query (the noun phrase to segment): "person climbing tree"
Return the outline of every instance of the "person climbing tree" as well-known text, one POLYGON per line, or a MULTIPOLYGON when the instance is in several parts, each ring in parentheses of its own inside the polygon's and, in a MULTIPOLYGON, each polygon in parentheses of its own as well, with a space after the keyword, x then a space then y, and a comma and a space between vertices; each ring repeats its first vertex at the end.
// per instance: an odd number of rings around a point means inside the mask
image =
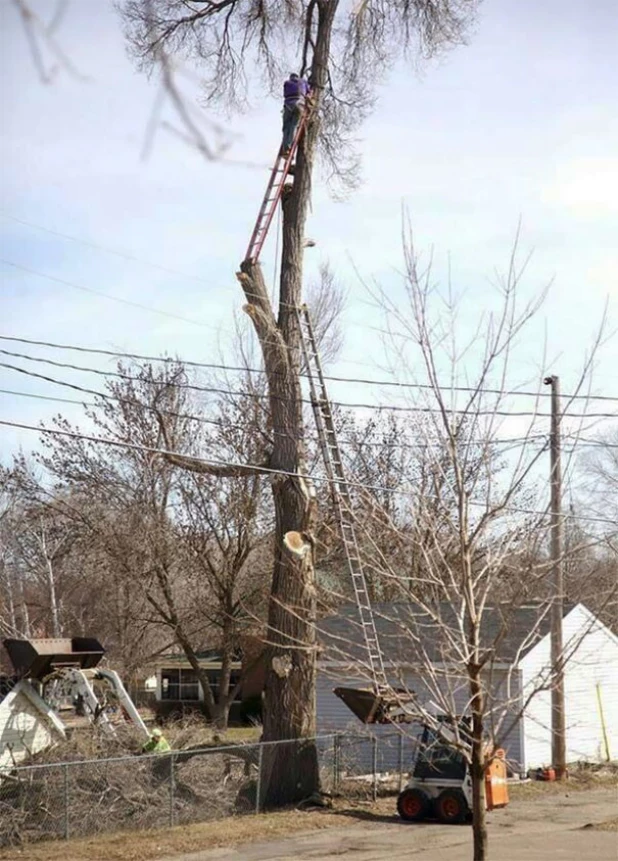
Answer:
MULTIPOLYGON (((277 74, 277 58, 299 45, 302 65, 312 83, 311 112, 295 158, 293 187, 281 199, 281 243, 278 291, 274 298, 258 261, 242 259, 237 276, 262 351, 269 398, 268 416, 272 433, 271 449, 262 464, 211 465, 174 452, 174 440, 170 438, 166 460, 182 469, 227 477, 269 475, 276 523, 272 541, 273 569, 269 599, 263 715, 263 741, 288 743, 266 745, 261 772, 262 803, 266 808, 297 803, 319 791, 320 777, 316 737, 316 690, 318 646, 316 639, 317 594, 314 553, 297 556, 284 545, 284 535, 292 530, 312 536, 318 525, 317 495, 307 467, 307 446, 301 385, 302 361, 296 308, 303 303, 303 256, 314 169, 318 158, 338 192, 353 191, 359 180, 354 142, 356 131, 373 106, 376 84, 403 54, 428 57, 462 42, 475 13, 478 0, 397 0, 367 0, 354 4, 331 0, 230 0, 192 4, 169 0, 120 0, 129 44, 141 68, 155 67, 163 53, 187 59, 202 67, 205 104, 220 103, 227 109, 247 101, 247 80, 277 74)), ((163 435, 165 415, 159 415, 163 435)))
POLYGON ((283 93, 284 97, 283 116, 283 124, 282 155, 287 157, 292 146, 296 129, 311 93, 310 84, 296 73, 291 73, 289 78, 284 82, 283 93))

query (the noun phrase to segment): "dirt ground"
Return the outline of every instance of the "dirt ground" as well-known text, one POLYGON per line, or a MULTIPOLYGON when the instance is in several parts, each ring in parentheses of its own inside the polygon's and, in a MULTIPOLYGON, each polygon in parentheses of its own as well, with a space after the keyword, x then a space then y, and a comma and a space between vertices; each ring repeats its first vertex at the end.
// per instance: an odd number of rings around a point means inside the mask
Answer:
MULTIPOLYGON (((471 861, 471 829, 467 826, 444 826, 432 823, 408 824, 400 822, 394 812, 395 798, 380 798, 375 804, 337 800, 332 810, 288 811, 211 822, 141 833, 124 833, 77 841, 46 843, 0 852, 1 861, 155 861, 340 861, 348 857, 353 861, 471 861)), ((618 791, 614 781, 562 785, 537 783, 514 787, 508 809, 493 812, 489 818, 490 857, 496 861, 534 861, 543 859, 613 861, 618 858, 618 791)))

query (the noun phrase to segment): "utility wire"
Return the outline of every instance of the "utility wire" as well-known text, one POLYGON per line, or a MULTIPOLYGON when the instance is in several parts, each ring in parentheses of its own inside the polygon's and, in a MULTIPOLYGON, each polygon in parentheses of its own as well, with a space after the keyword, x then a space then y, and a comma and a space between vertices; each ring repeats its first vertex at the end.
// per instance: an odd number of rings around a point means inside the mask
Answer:
MULTIPOLYGON (((147 411, 167 416, 195 421, 223 428, 245 429, 243 425, 236 423, 224 423, 220 420, 166 410, 159 410, 138 400, 112 395, 96 390, 31 372, 1 363, 0 367, 8 367, 22 372, 29 376, 73 389, 80 392, 111 401, 136 406, 147 411)), ((436 448, 440 442, 419 443, 418 441, 392 442, 375 442, 345 437, 340 438, 340 442, 362 448, 398 448, 406 451, 411 448, 426 449, 436 448)), ((547 434, 532 434, 527 436, 508 438, 498 438, 491 440, 465 440, 468 445, 507 445, 511 447, 537 443, 547 443, 547 434)), ((93 407, 99 406, 96 401, 87 401, 5 389, 0 389, 0 393, 54 402, 93 407)), ((267 433, 289 439, 305 439, 305 436, 296 438, 293 434, 271 430, 267 433)), ((316 437, 307 434, 314 442, 316 437)))
MULTIPOLYGON (((309 479, 329 484, 335 483, 337 479, 332 479, 327 476, 303 473, 272 468, 264 465, 243 463, 214 459, 208 459, 192 455, 184 455, 173 451, 121 441, 111 440, 76 432, 56 429, 47 429, 23 423, 0 419, 0 425, 52 435, 61 436, 137 451, 141 451, 164 456, 174 456, 200 463, 206 467, 223 468, 268 475, 278 475, 299 479, 309 479)), ((401 496, 414 497, 414 492, 399 490, 383 486, 351 481, 346 481, 347 486, 370 490, 376 490, 401 496)), ((610 519, 577 514, 570 512, 561 514, 562 518, 609 524, 616 527, 615 521, 610 519)), ((548 509, 542 511, 526 508, 507 506, 495 506, 501 511, 546 517, 550 515, 548 509)), ((468 504, 487 509, 487 504, 468 499, 468 504)))
MULTIPOLYGON (((144 380, 134 376, 116 371, 107 371, 86 366, 82 366, 0 349, 0 354, 35 362, 106 377, 112 377, 154 385, 157 381, 144 380)), ((271 395, 242 390, 235 391, 228 388, 166 381, 165 385, 175 388, 218 394, 223 394, 234 397, 249 397, 267 401, 273 399, 278 401, 291 402, 295 399, 279 395, 271 395)), ((437 407, 412 407, 389 404, 379 404, 357 403, 345 401, 331 401, 331 405, 348 409, 369 409, 375 411, 383 411, 418 414, 438 414, 442 411, 437 407)), ((447 408, 446 413, 453 415, 461 415, 547 418, 551 414, 535 411, 522 411, 487 409, 459 409, 447 408)), ((577 413, 565 411, 560 415, 575 418, 616 418, 618 413, 577 413)), ((32 375, 60 385, 70 385, 48 377, 45 377, 7 363, 0 362, 0 366, 19 372, 32 375)), ((301 397, 300 402, 311 405, 311 400, 301 397)))
POLYGON ((175 319, 189 324, 212 329, 216 328, 200 321, 167 311, 119 297, 111 295, 99 290, 81 285, 43 273, 25 266, 0 258, 0 263, 4 264, 33 275, 91 294, 117 302, 122 304, 159 315, 175 319))
MULTIPOLYGON (((54 282, 113 301, 162 316, 175 319, 220 333, 222 328, 190 318, 140 303, 114 296, 101 291, 52 276, 5 259, 0 257, 0 262, 17 269, 54 282)), ((280 341, 272 341, 267 339, 262 341, 263 344, 273 344, 280 349, 282 345, 280 341)), ((290 352, 299 352, 300 348, 284 344, 285 348, 290 352)), ((356 365, 361 365, 365 363, 349 360, 340 360, 343 362, 356 365)), ((230 334, 229 330, 223 330, 230 334)))
POLYGON ((5 212, 0 212, 2 217, 22 225, 59 237, 63 239, 72 241, 97 250, 114 255, 133 262, 137 262, 166 273, 176 275, 189 280, 204 284, 212 283, 203 278, 180 271, 166 266, 142 259, 130 253, 113 249, 94 242, 66 234, 62 232, 18 218, 5 212))
MULTIPOLYGON (((13 336, 0 335, 0 340, 8 341, 61 350, 73 351, 106 356, 114 358, 127 358, 136 360, 163 363, 177 362, 185 366, 245 373, 264 374, 264 369, 218 363, 201 362, 179 358, 115 351, 29 339, 13 336)), ((406 383, 390 380, 323 375, 326 380, 335 382, 392 387, 403 389, 421 389, 433 391, 436 387, 429 384, 415 383, 406 383)), ((540 391, 513 390, 466 386, 446 386, 437 388, 441 391, 475 392, 505 396, 521 396, 545 398, 551 397, 551 393, 540 391)), ((561 397, 570 400, 603 401, 618 402, 618 396, 575 394, 565 394, 561 397)))
MULTIPOLYGON (((424 449, 431 449, 439 446, 439 441, 434 443, 404 442, 394 443, 389 441, 373 442, 362 439, 339 438, 339 443, 355 445, 359 448, 399 449, 406 450, 411 448, 424 449)), ((509 445, 509 448, 535 444, 545 446, 547 442, 547 434, 539 434, 526 437, 498 438, 491 440, 465 440, 469 444, 509 445)), ((16 390, 0 389, 0 394, 4 394, 38 400, 82 406, 97 407, 97 402, 51 396, 16 390)), ((168 411, 158 411, 163 415, 185 418, 219 427, 243 430, 244 426, 237 423, 223 423, 219 420, 186 414, 181 414, 168 411)), ((618 445, 597 440, 563 435, 563 439, 577 439, 570 451, 593 447, 618 449, 618 445)), ((94 390, 80 389, 85 392, 120 403, 126 403, 139 406, 148 411, 156 410, 140 402, 105 394, 94 390)), ((268 431, 274 436, 281 436, 287 439, 294 438, 292 434, 284 434, 274 431, 268 431)), ((317 441, 317 437, 307 434, 310 439, 317 441)))

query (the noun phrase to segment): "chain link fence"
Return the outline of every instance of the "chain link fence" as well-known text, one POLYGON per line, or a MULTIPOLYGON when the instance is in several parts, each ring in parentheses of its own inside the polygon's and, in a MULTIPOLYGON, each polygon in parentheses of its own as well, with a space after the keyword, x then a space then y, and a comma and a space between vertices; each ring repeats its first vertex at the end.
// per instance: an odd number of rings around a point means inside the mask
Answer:
POLYGON ((193 749, 162 754, 96 759, 17 767, 0 774, 0 847, 42 840, 92 836, 104 832, 146 829, 259 813, 269 796, 268 761, 274 761, 274 752, 288 764, 315 745, 322 789, 330 794, 372 800, 383 790, 399 791, 412 760, 415 741, 402 733, 381 736, 337 733, 311 739, 193 749))

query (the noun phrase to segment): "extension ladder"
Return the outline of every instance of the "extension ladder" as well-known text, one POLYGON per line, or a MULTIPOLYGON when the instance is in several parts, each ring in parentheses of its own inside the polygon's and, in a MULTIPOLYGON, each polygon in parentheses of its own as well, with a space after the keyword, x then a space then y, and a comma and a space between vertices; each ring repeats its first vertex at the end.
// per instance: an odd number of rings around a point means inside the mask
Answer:
POLYGON ((305 107, 297 126, 292 145, 287 156, 283 156, 281 149, 279 150, 259 212, 245 256, 245 262, 257 263, 284 188, 285 181, 289 174, 301 138, 305 128, 309 109, 305 107))
POLYGON ((357 541, 351 498, 346 478, 321 364, 310 316, 307 305, 295 309, 300 332, 302 353, 310 388, 311 401, 315 418, 320 446, 332 491, 347 561, 352 581, 374 688, 377 692, 390 688, 386 676, 363 566, 357 541))

